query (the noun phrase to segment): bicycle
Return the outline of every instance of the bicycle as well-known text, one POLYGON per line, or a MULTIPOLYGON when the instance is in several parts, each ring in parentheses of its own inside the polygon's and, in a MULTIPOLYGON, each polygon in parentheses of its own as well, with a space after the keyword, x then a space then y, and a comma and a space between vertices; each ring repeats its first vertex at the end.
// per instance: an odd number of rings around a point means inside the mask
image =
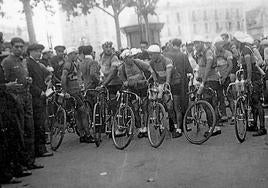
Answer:
MULTIPOLYGON (((135 109, 130 101, 134 98, 134 101, 138 103, 138 112, 142 112, 141 107, 144 101, 136 94, 127 89, 125 90, 120 90, 117 95, 118 103, 119 101, 119 108, 116 113, 114 117, 114 121, 112 125, 112 136, 114 144, 116 148, 122 150, 126 148, 130 143, 133 138, 134 134, 134 127, 136 122, 135 119, 135 109), (116 135, 117 131, 122 133, 120 135, 116 135)), ((148 138, 151 145, 156 148, 160 146, 165 138, 166 130, 165 126, 163 126, 163 120, 167 118, 165 107, 158 101, 157 96, 159 91, 157 87, 151 87, 151 84, 148 88, 148 96, 145 100, 148 98, 151 103, 149 105, 148 121, 146 122, 148 131, 148 138), (159 138, 157 134, 155 141, 153 135, 154 132, 159 133, 159 138)))
POLYGON ((93 112, 92 131, 93 131, 95 143, 97 147, 99 147, 101 142, 101 135, 102 133, 106 133, 106 135, 110 135, 111 133, 112 111, 109 108, 110 102, 114 99, 110 99, 109 92, 107 88, 105 87, 103 87, 99 89, 90 90, 97 92, 97 97, 95 105, 94 103, 93 112))
POLYGON ((163 87, 167 87, 161 91, 163 94, 162 96, 159 96, 159 90, 157 86, 158 85, 154 83, 153 85, 149 85, 148 93, 149 103, 149 114, 147 126, 148 134, 148 138, 150 143, 152 147, 156 148, 160 146, 163 142, 167 131, 166 125, 168 124, 168 114, 166 109, 162 102, 164 94, 167 94, 173 102, 172 93, 171 95, 170 85, 168 84, 164 84, 163 87))
MULTIPOLYGON (((214 109, 211 104, 207 101, 203 99, 203 95, 198 95, 197 93, 198 89, 197 87, 193 89, 193 85, 191 85, 191 91, 187 94, 190 96, 190 100, 194 102, 187 108, 183 120, 183 126, 184 134, 186 138, 190 143, 199 145, 202 144, 208 140, 211 136, 214 130, 216 123, 216 114, 214 109)), ((205 87, 203 93, 212 96, 213 99, 216 99, 217 97, 216 91, 209 87, 205 87)))
POLYGON ((134 96, 134 100, 138 101, 138 104, 141 104, 141 100, 139 96, 136 94, 128 90, 119 90, 117 94, 117 102, 119 102, 119 107, 115 114, 112 125, 112 136, 113 142, 116 148, 122 150, 126 148, 130 143, 132 139, 134 134, 135 119, 134 106, 133 108, 131 104, 129 104, 131 96, 134 96))
POLYGON ((250 114, 252 113, 250 101, 249 92, 247 88, 252 86, 245 84, 247 83, 244 79, 244 70, 241 66, 240 68, 236 73, 236 81, 233 83, 228 84, 227 93, 230 93, 231 86, 235 86, 235 94, 236 96, 234 100, 235 106, 234 118, 235 120, 235 129, 236 137, 240 143, 244 142, 246 138, 247 127, 249 126, 249 122, 253 121, 254 120, 249 117, 253 116, 250 114), (239 80, 239 76, 240 74, 240 78, 239 80))
POLYGON ((79 136, 80 135, 76 124, 75 111, 75 110, 77 106, 77 102, 75 98, 71 96, 70 98, 65 98, 64 94, 59 90, 55 90, 55 87, 54 90, 50 95, 47 100, 47 104, 50 108, 50 112, 48 112, 48 119, 51 133, 50 134, 50 142, 51 148, 54 152, 55 151, 59 148, 63 140, 66 131, 66 129, 68 133, 75 133, 79 136))

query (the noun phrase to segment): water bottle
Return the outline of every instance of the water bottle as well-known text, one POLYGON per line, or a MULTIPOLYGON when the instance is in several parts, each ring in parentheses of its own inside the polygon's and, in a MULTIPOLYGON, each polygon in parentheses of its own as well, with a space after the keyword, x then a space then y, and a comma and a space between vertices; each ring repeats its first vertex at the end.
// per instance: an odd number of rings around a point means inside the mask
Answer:
POLYGON ((236 91, 240 91, 241 88, 240 87, 241 85, 239 80, 237 78, 235 82, 236 91))
POLYGON ((242 75, 241 78, 241 91, 244 92, 245 90, 245 81, 242 75))

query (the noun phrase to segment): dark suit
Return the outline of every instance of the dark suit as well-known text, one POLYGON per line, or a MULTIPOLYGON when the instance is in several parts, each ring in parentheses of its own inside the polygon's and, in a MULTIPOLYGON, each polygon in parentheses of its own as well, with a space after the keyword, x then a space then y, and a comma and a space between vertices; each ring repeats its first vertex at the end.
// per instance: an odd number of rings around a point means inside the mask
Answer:
POLYGON ((45 133, 45 129, 44 125, 45 119, 45 109, 46 111, 45 104, 45 97, 41 97, 41 93, 46 91, 45 79, 49 76, 50 73, 46 69, 42 64, 36 61, 32 58, 31 57, 27 59, 27 64, 30 78, 31 76, 33 80, 31 87, 30 86, 30 91, 32 95, 33 113, 34 124, 35 132, 35 156, 39 156, 46 152, 46 148, 45 146, 46 142, 45 133))
POLYGON ((13 96, 6 92, 5 82, 7 82, 4 77, 4 73, 2 68, 0 65, 0 125, 0 182, 8 182, 13 175, 19 175, 22 171, 21 164, 20 166, 20 161, 25 161, 22 151, 24 146, 23 137, 23 133, 19 117, 20 112, 17 103, 13 97, 13 96), (11 167, 11 162, 13 164, 11 167))

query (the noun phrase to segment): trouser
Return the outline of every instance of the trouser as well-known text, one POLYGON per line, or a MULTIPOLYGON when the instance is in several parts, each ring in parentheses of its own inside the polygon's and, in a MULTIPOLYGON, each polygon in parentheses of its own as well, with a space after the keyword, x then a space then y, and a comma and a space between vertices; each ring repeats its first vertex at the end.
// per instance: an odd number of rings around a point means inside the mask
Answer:
MULTIPOLYGON (((205 87, 203 93, 203 99, 210 103, 215 111, 216 119, 216 126, 218 126, 219 120, 218 100, 218 93, 220 92, 221 88, 220 83, 217 81, 208 81, 206 82, 205 83, 205 87), (205 88, 210 88, 214 90, 212 91, 211 91, 208 89, 205 88), (217 93, 214 93, 215 92, 217 93)), ((210 125, 212 125, 212 114, 208 113, 207 113, 208 119, 209 126, 210 125)), ((206 110, 205 108, 206 112, 208 112, 207 110, 206 110)))
POLYGON ((135 110, 134 111, 135 118, 136 124, 135 124, 137 128, 139 128, 143 127, 147 125, 148 117, 148 106, 149 104, 147 98, 147 85, 146 87, 139 89, 129 89, 136 94, 141 98, 142 102, 141 106, 143 118, 141 119, 141 114, 139 112, 139 106, 138 101, 132 101, 133 106, 135 110), (142 126, 142 121, 143 119, 143 124, 142 126))
MULTIPOLYGON (((174 84, 176 85, 171 85, 171 94, 172 92, 173 101, 166 99, 164 102, 166 103, 168 111, 169 117, 170 127, 170 131, 172 131, 176 129, 174 128, 178 128, 182 129, 183 123, 182 108, 182 104, 181 89, 181 85, 179 84, 174 84), (174 127, 174 124, 177 124, 178 127, 174 127)), ((188 99, 183 99, 186 100, 188 99)))
POLYGON ((27 161, 21 161, 22 164, 26 166, 32 165, 35 161, 35 157, 34 136, 34 127, 33 116, 32 99, 32 95, 28 92, 24 92, 26 93, 15 94, 14 96, 16 100, 18 103, 18 107, 20 111, 20 115, 19 118, 21 122, 21 126, 23 131, 24 144, 25 146, 23 151, 24 155, 24 159, 27 161))
POLYGON ((22 172, 22 165, 20 164, 20 160, 24 158, 22 151, 24 144, 21 131, 21 127, 17 112, 15 107, 12 108, 14 109, 8 109, 4 111, 4 112, 0 114, 0 182, 4 182, 9 181, 12 176, 16 176, 21 174, 22 172))
MULTIPOLYGON (((74 97, 77 103, 77 105, 75 111, 76 124, 79 130, 80 134, 80 136, 89 135, 90 135, 90 131, 89 129, 88 122, 89 122, 86 110, 83 100, 83 97, 80 92, 73 92, 71 93, 70 93, 72 97, 74 97)), ((69 104, 68 105, 72 105, 74 104, 70 104, 71 101, 68 101, 69 104)), ((68 106, 70 107, 72 106, 68 106)))
POLYGON ((251 102, 253 118, 253 125, 256 126, 257 126, 257 120, 259 116, 260 128, 260 129, 264 129, 265 127, 265 117, 264 110, 262 106, 262 100, 261 102, 262 97, 263 89, 262 81, 260 80, 258 81, 253 81, 253 88, 251 96, 251 102))
POLYGON ((1 113, 0 115, 0 183, 5 183, 9 181, 12 177, 13 175, 11 171, 11 161, 9 157, 8 150, 7 132, 6 126, 5 128, 4 126, 4 122, 2 118, 3 117, 1 113))
MULTIPOLYGON (((38 156, 39 156, 46 152, 47 152, 45 144, 46 144, 45 127, 46 111, 46 108, 43 102, 43 105, 37 105, 33 104, 33 111, 34 129, 34 137, 35 155, 38 156)), ((33 100, 33 102, 35 101, 37 100, 33 100)))

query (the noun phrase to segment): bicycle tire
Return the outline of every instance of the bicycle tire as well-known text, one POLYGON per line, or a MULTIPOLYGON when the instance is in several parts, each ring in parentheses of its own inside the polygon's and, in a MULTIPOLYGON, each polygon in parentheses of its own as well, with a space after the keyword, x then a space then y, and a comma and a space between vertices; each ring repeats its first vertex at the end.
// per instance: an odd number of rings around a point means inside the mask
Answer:
POLYGON ((135 121, 135 117, 133 108, 127 105, 128 106, 120 106, 115 115, 112 122, 112 138, 114 145, 117 149, 122 150, 126 148, 130 143, 133 138, 134 132, 135 121), (119 139, 125 137, 126 137, 126 143, 125 141, 122 145, 119 143, 119 139), (121 137, 121 134, 120 136, 116 135, 116 131, 118 130, 119 127, 123 133, 121 137), (124 126, 123 128, 121 124, 120 126, 119 118, 123 118, 122 119, 124 126), (123 112, 122 114, 120 113, 123 112), (127 114, 126 112, 127 110, 127 114), (129 114, 128 112, 129 110, 129 114), (125 130, 125 134, 124 132, 125 130))
MULTIPOLYGON (((152 111, 149 110, 148 117, 147 127, 148 135, 148 139, 152 147, 157 148, 163 143, 166 133, 166 126, 168 122, 168 117, 167 112, 165 109, 164 105, 158 102, 156 102, 154 107, 149 109, 152 109, 152 111), (159 117, 161 123, 158 124, 157 121, 158 117, 156 117, 157 115, 156 109, 157 110, 158 109, 162 112, 162 117, 163 118, 159 117), (154 138, 154 132, 157 134, 159 134, 159 138, 158 138, 155 141, 154 138), (158 106, 159 108, 157 108, 158 106), (163 119, 163 123, 162 121, 163 119)), ((159 112, 158 115, 160 114, 159 112)), ((156 136, 157 137, 158 137, 158 135, 156 136)))
POLYGON ((96 103, 94 106, 93 113, 93 119, 92 126, 93 134, 95 142, 95 144, 98 148, 100 146, 101 140, 101 127, 100 127, 102 124, 102 116, 100 107, 100 103, 96 103))
POLYGON ((50 141, 51 149, 54 151, 56 151, 60 146, 63 140, 65 133, 66 126, 67 122, 66 111, 61 107, 59 107, 51 123, 52 123, 51 128, 50 141), (56 137, 59 136, 59 140, 57 142, 56 137), (59 123, 58 120, 60 121, 60 124, 55 124, 58 123, 59 123), (54 141, 56 142, 54 146, 54 141), (61 117, 60 115, 61 113, 61 117), (58 119, 59 118, 61 119, 58 119))
POLYGON ((235 131, 236 137, 240 143, 243 143, 245 141, 246 135, 246 130, 248 125, 248 121, 247 112, 245 105, 245 99, 243 97, 239 97, 235 105, 235 131), (241 123, 238 123, 242 121, 242 125, 241 123))
MULTIPOLYGON (((215 127, 216 121, 216 116, 215 111, 210 103, 204 100, 198 100, 190 105, 187 109, 185 113, 185 115, 183 119, 183 128, 184 134, 186 138, 190 143, 200 145, 207 141, 209 139, 213 132, 215 127), (200 124, 204 122, 206 121, 202 121, 201 123, 200 117, 201 119, 202 113, 200 116, 199 110, 197 113, 196 108, 197 110, 202 109, 198 106, 202 106, 203 110, 206 114, 206 118, 208 113, 211 114, 212 121, 210 121, 211 126, 208 125, 208 130, 203 133, 201 132, 200 131, 200 124), (192 128, 190 129, 187 125, 189 121, 193 120, 194 128, 193 126, 194 130, 196 127, 196 131, 197 132, 193 131, 194 133, 192 134, 190 134, 190 130, 191 132, 192 133, 192 128), (198 133, 201 137, 200 139, 196 138, 198 133), (199 120, 198 120, 195 118, 199 118, 199 120)), ((209 121, 208 119, 207 122, 209 121)))
POLYGON ((87 114, 88 122, 88 126, 90 130, 92 126, 93 117, 93 113, 92 108, 89 102, 87 101, 84 102, 85 108, 85 110, 87 114))

